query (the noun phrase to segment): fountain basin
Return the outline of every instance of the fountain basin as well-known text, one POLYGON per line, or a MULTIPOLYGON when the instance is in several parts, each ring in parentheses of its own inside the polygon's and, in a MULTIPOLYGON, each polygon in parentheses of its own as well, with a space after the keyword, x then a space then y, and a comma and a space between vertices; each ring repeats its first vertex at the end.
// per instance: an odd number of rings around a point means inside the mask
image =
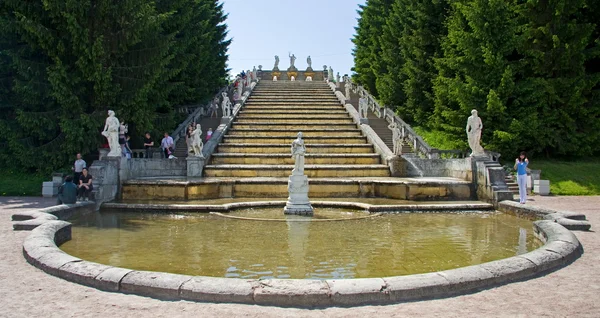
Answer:
POLYGON ((541 247, 528 253, 482 264, 432 273, 402 276, 390 276, 374 278, 311 280, 285 279, 248 279, 195 276, 135 270, 98 264, 68 255, 55 247, 70 239, 71 225, 63 221, 49 221, 34 230, 24 243, 24 255, 29 262, 49 273, 69 280, 101 289, 168 299, 183 299, 199 301, 228 302, 290 306, 342 306, 368 304, 380 304, 456 295, 533 277, 566 265, 581 255, 581 246, 573 234, 558 224, 551 221, 536 221, 533 226, 536 234, 545 244, 541 247))

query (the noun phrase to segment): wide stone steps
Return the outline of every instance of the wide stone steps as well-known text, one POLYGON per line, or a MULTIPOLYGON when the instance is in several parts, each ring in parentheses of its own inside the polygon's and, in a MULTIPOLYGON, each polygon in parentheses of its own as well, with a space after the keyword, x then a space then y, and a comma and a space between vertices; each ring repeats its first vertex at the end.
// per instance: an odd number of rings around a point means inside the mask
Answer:
MULTIPOLYGON (((222 143, 218 145, 218 153, 289 153, 291 148, 291 143, 279 144, 271 144, 273 143, 261 144, 254 143, 246 144, 238 144, 222 143)), ((340 154, 353 153, 374 153, 373 145, 366 143, 361 144, 306 144, 307 154, 327 154, 336 153, 340 154)))
POLYGON ((349 129, 356 128, 356 124, 352 123, 338 123, 316 122, 307 123, 296 120, 295 122, 285 123, 277 123, 271 122, 267 119, 268 120, 247 120, 242 123, 236 121, 232 125, 233 128, 238 129, 267 129, 271 128, 278 129, 283 129, 297 131, 301 131, 304 129, 317 129, 321 128, 340 129, 349 129))
POLYGON ((302 112, 326 112, 328 113, 332 111, 345 111, 343 107, 339 105, 322 106, 316 105, 305 105, 301 106, 295 105, 281 105, 277 106, 269 105, 252 105, 246 104, 241 111, 244 112, 253 112, 257 111, 260 112, 264 111, 272 113, 293 111, 302 112))
POLYGON ((348 116, 347 112, 341 108, 316 110, 308 109, 296 109, 292 108, 278 111, 273 109, 260 109, 252 109, 240 111, 239 116, 245 115, 260 116, 273 116, 300 115, 341 115, 348 116))
MULTIPOLYGON (((224 143, 248 144, 257 143, 262 144, 266 143, 283 144, 287 143, 291 144, 296 137, 291 135, 269 136, 238 136, 226 135, 224 138, 224 143)), ((314 137, 303 137, 305 143, 332 144, 356 144, 367 143, 366 137, 360 136, 351 137, 345 136, 318 136, 314 137)))
POLYGON ((288 100, 282 100, 280 99, 276 101, 272 101, 264 100, 266 101, 249 100, 244 108, 250 106, 256 106, 260 105, 265 106, 294 106, 292 105, 301 106, 334 106, 343 107, 337 100, 319 101, 310 101, 288 100))
MULTIPOLYGON (((229 136, 275 136, 294 133, 287 129, 257 129, 237 128, 233 128, 228 131, 229 136)), ((332 135, 345 136, 362 136, 361 130, 355 129, 320 129, 306 128, 302 132, 305 138, 309 137, 328 136, 332 135)))
POLYGON ((311 117, 307 118, 303 116, 301 117, 294 117, 290 116, 285 118, 260 117, 244 118, 237 118, 236 123, 242 124, 246 124, 255 122, 259 122, 282 123, 293 124, 304 123, 304 125, 314 124, 318 123, 329 124, 349 124, 353 123, 352 118, 328 118, 327 116, 315 117, 311 117))
MULTIPOLYGON (((278 92, 260 91, 255 90, 251 97, 256 98, 269 98, 273 99, 282 98, 302 98, 306 97, 307 93, 299 93, 292 91, 285 93, 278 92)), ((332 97, 330 89, 329 91, 317 92, 310 92, 310 98, 320 98, 329 99, 332 97)))
MULTIPOLYGON (((237 165, 241 164, 254 165, 294 165, 294 160, 289 153, 263 154, 241 153, 218 153, 212 155, 212 165, 237 165)), ((377 154, 366 153, 364 154, 307 154, 305 157, 306 164, 313 165, 324 165, 341 164, 360 165, 365 164, 369 165, 376 164, 380 164, 380 156, 377 154)))
POLYGON ((265 113, 241 113, 238 115, 238 119, 257 118, 269 118, 272 120, 281 119, 295 118, 301 117, 305 119, 350 119, 349 114, 341 112, 337 113, 316 113, 318 114, 310 113, 300 113, 296 112, 294 113, 273 113, 269 114, 265 113))
MULTIPOLYGON (((295 165, 206 165, 205 170, 205 177, 243 177, 247 178, 252 177, 288 177, 293 169, 295 165)), ((389 177, 390 173, 389 168, 385 165, 348 165, 343 164, 339 165, 305 165, 304 173, 310 178, 339 177, 337 178, 350 177, 389 177)))

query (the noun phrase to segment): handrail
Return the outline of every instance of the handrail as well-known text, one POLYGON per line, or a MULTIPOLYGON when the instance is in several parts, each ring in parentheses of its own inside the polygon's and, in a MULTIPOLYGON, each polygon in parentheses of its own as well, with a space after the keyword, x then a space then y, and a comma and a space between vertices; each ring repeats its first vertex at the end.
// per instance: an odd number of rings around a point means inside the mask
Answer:
MULTIPOLYGON (((200 116, 202 111, 204 110, 213 103, 214 98, 206 104, 202 105, 198 105, 192 113, 188 115, 188 116, 182 123, 178 125, 171 135, 174 141, 175 146, 179 140, 185 135, 185 130, 190 124, 194 122, 198 122, 200 116)), ((222 88, 219 91, 215 96, 220 98, 222 93, 226 91, 229 96, 233 88, 233 84, 229 84, 229 85, 222 88)), ((184 107, 190 107, 189 105, 184 107)))
POLYGON ((412 127, 395 114, 393 110, 385 106, 381 106, 373 96, 363 87, 351 81, 350 77, 346 77, 346 84, 350 84, 353 92, 363 95, 367 98, 369 107, 373 113, 380 118, 384 118, 390 124, 395 123, 400 131, 402 138, 410 142, 413 149, 416 153, 430 159, 440 158, 441 157, 462 158, 466 157, 466 152, 459 150, 442 150, 431 147, 428 143, 424 141, 422 137, 415 132, 412 127))

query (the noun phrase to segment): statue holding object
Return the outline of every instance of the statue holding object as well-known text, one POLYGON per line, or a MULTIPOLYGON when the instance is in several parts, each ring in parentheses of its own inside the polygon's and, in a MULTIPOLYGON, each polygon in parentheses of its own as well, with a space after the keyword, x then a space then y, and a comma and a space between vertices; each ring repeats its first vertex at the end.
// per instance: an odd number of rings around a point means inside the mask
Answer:
POLYGON ((107 157, 122 157, 122 149, 119 143, 119 132, 120 124, 119 120, 115 116, 115 112, 111 110, 108 110, 108 116, 106 119, 104 128, 101 134, 106 137, 109 145, 110 151, 107 155, 107 157))

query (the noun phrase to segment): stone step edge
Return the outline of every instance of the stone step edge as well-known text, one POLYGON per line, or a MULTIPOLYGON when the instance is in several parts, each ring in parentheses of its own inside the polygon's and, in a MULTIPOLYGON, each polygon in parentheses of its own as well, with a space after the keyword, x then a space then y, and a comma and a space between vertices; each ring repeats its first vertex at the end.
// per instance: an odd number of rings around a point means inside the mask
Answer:
MULTIPOLYGON (((291 144, 274 144, 246 143, 221 143, 217 146, 223 146, 246 147, 285 147, 289 148, 291 144)), ((315 148, 327 148, 332 147, 338 148, 361 147, 372 147, 372 144, 304 144, 308 148, 312 147, 315 148)))
MULTIPOLYGON (((304 156, 307 158, 380 158, 380 155, 375 153, 350 153, 346 154, 342 153, 316 153, 310 154, 308 153, 304 156)), ((244 158, 248 157, 269 158, 287 158, 292 156, 288 153, 270 153, 266 154, 256 153, 215 153, 210 156, 215 157, 229 157, 244 158)))
MULTIPOLYGON (((264 165, 242 164, 220 164, 218 165, 206 165, 205 170, 213 169, 228 170, 287 170, 291 171, 294 167, 294 165, 264 165)), ((305 170, 354 170, 361 169, 359 170, 370 169, 368 170, 382 169, 389 170, 389 167, 387 165, 379 164, 366 164, 362 165, 358 164, 337 165, 331 164, 332 165, 322 164, 306 164, 304 167, 305 170)))
MULTIPOLYGON (((250 138, 259 139, 295 139, 296 135, 293 133, 290 135, 264 136, 254 136, 232 135, 227 134, 223 138, 238 139, 246 139, 250 138)), ((325 136, 304 136, 303 139, 306 140, 333 139, 367 139, 363 136, 352 136, 330 135, 325 136)))

